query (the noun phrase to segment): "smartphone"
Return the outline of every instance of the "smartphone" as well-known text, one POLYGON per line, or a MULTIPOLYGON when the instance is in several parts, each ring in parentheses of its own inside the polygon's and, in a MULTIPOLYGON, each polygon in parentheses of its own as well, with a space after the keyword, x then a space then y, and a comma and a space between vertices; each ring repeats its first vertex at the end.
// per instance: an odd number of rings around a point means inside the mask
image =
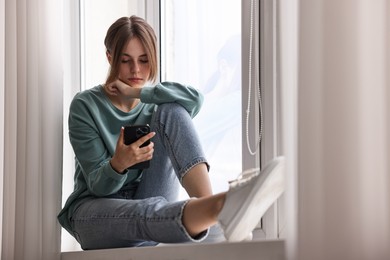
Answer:
MULTIPOLYGON (((150 133, 150 129, 149 125, 145 124, 147 125, 139 125, 125 126, 124 129, 124 144, 129 145, 133 143, 143 136, 148 135, 146 134, 150 133)), ((128 168, 131 169, 145 169, 149 167, 150 165, 150 161, 151 160, 138 163, 128 168)), ((150 140, 145 141, 140 147, 142 147, 146 146, 150 144, 150 140)))

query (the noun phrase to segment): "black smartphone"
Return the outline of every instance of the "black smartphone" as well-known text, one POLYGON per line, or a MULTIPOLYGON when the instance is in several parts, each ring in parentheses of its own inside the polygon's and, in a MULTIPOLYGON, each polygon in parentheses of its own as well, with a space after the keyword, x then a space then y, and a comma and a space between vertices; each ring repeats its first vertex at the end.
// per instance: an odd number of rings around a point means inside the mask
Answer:
MULTIPOLYGON (((127 146, 128 145, 133 143, 143 136, 148 135, 146 134, 150 133, 150 129, 149 125, 133 125, 131 126, 125 126, 124 129, 124 142, 127 146)), ((150 161, 151 160, 138 163, 128 168, 131 169, 145 169, 149 167, 150 165, 150 161)), ((142 147, 146 146, 150 144, 150 140, 145 141, 140 147, 142 147)))

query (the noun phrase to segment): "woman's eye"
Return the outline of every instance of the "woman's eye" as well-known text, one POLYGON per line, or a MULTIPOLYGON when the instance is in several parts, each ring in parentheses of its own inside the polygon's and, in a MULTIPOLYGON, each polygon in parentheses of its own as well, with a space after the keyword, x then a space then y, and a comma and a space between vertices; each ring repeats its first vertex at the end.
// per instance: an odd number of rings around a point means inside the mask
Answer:
POLYGON ((141 63, 148 63, 148 60, 140 60, 141 63))
POLYGON ((124 60, 120 61, 123 63, 127 63, 131 60, 124 60))

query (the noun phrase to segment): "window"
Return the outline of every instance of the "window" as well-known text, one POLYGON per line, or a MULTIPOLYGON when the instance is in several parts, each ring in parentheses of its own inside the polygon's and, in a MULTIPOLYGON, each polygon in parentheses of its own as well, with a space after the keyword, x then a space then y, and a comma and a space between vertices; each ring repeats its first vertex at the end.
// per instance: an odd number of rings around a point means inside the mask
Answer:
MULTIPOLYGON (((69 144, 67 122, 69 105, 73 96, 80 90, 93 87, 104 82, 108 71, 108 63, 105 56, 104 37, 109 25, 118 18, 135 14, 145 18, 155 29, 160 41, 161 81, 169 80, 191 85, 201 90, 205 96, 205 102, 202 111, 193 119, 211 165, 211 178, 214 192, 220 192, 228 189, 227 181, 235 178, 244 169, 260 166, 260 159, 266 161, 280 153, 277 133, 279 117, 277 113, 278 87, 275 76, 276 70, 276 1, 267 0, 256 6, 254 15, 255 30, 259 30, 261 24, 263 38, 260 52, 258 47, 260 42, 258 31, 253 32, 254 56, 262 56, 262 65, 267 64, 262 71, 261 82, 267 87, 262 90, 264 104, 265 122, 264 141, 261 145, 261 159, 258 153, 254 156, 249 154, 246 141, 245 115, 248 93, 249 34, 250 15, 240 15, 249 13, 251 1, 239 0, 165 0, 158 1, 126 0, 116 0, 114 6, 110 0, 71 0, 69 4, 68 16, 70 21, 68 35, 69 55, 65 56, 66 65, 64 99, 64 135, 63 204, 73 189, 73 177, 74 169, 73 152, 69 144), (259 20, 260 8, 265 15, 259 20)), ((265 216, 257 237, 278 238, 278 207, 274 206, 265 216)), ((252 150, 256 147, 260 125, 258 104, 252 89, 252 103, 249 121, 249 137, 252 150)), ((65 230, 62 234, 62 251, 80 250, 79 245, 65 230)), ((258 67, 253 57, 253 67, 258 67)), ((181 197, 187 196, 182 190, 181 197)), ((253 76, 252 84, 257 77, 253 76)))

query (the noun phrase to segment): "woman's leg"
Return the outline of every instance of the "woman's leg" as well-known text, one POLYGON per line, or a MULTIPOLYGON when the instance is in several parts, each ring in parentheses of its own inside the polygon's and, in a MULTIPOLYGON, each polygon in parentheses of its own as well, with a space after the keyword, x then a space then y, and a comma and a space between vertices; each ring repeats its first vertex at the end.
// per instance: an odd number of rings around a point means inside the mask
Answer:
POLYGON ((197 134, 194 128, 191 118, 186 110, 178 104, 174 103, 166 103, 159 106, 157 110, 152 117, 151 130, 156 132, 155 137, 151 140, 155 143, 154 150, 154 155, 149 168, 144 170, 142 178, 135 196, 136 199, 140 199, 157 196, 163 196, 169 201, 173 201, 177 200, 179 189, 179 181, 186 190, 190 197, 197 197, 208 196, 212 194, 211 186, 208 174, 208 165, 206 160, 197 134))
POLYGON ((182 184, 185 189, 190 197, 198 197, 196 198, 212 195, 212 191, 211 184, 207 167, 206 163, 202 163, 197 165, 190 169, 184 177, 183 176, 182 184))
POLYGON ((208 225, 216 223, 218 214, 216 211, 217 199, 211 197, 186 201, 168 202, 162 197, 154 197, 141 200, 131 200, 115 198, 98 198, 87 201, 80 205, 73 215, 72 220, 72 227, 74 235, 84 250, 154 245, 161 243, 173 243, 198 242, 206 238, 208 225))
POLYGON ((181 202, 168 202, 162 197, 155 197, 142 200, 131 200, 115 198, 102 198, 92 199, 83 203, 74 213, 72 219, 72 224, 75 236, 84 249, 91 249, 136 246, 143 245, 149 241, 168 243, 173 243, 193 241, 201 241, 208 234, 205 230, 219 221, 222 225, 226 237, 231 241, 241 241, 249 234, 272 203, 282 194, 284 187, 284 158, 277 158, 266 165, 260 174, 245 176, 231 184, 228 192, 181 202))
POLYGON ((198 199, 190 200, 186 205, 184 209, 183 214, 182 220, 183 224, 186 228, 187 232, 193 237, 197 236, 197 235, 218 223, 218 216, 222 209, 225 201, 226 193, 220 193, 212 196, 203 197, 198 199))

